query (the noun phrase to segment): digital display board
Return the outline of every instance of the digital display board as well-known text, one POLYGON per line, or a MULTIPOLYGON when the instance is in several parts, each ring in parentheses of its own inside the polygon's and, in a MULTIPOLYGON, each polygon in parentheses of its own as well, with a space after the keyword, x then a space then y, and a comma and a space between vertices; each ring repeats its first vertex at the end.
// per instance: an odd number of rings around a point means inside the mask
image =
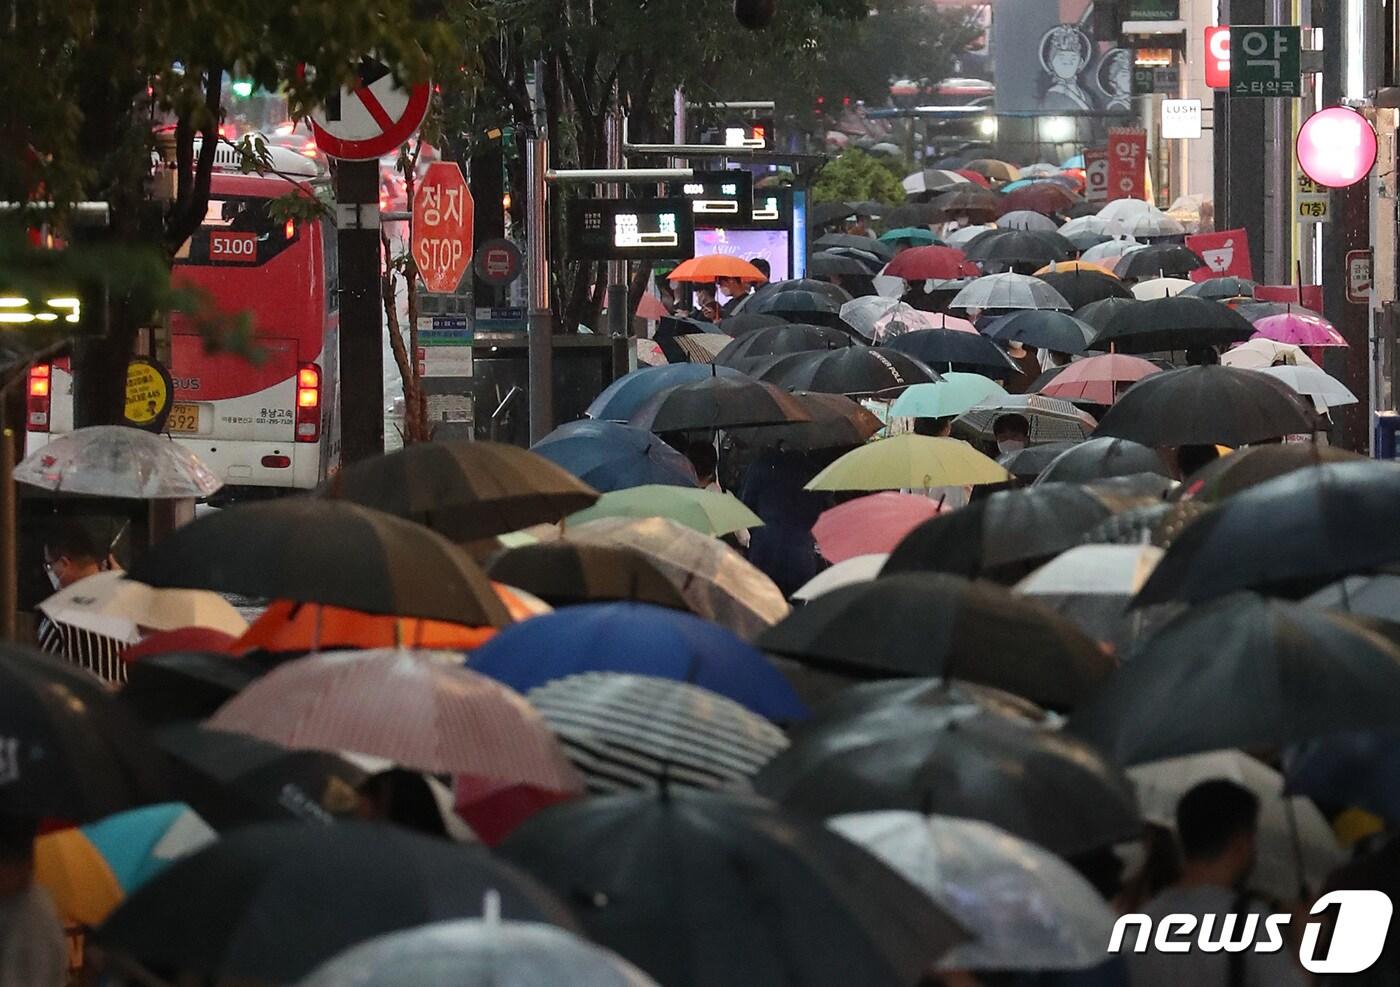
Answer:
POLYGON ((567 219, 567 245, 569 258, 589 260, 634 259, 685 259, 693 256, 693 226, 690 200, 678 197, 637 199, 573 199, 568 202, 567 219))
POLYGON ((722 123, 703 128, 700 133, 700 143, 711 144, 750 149, 769 149, 773 147, 774 130, 773 119, 768 117, 753 119, 743 119, 731 118, 722 123))
POLYGON ((753 204, 752 172, 736 169, 732 170, 698 171, 689 179, 675 180, 669 183, 669 194, 691 200, 695 226, 714 226, 746 224, 751 220, 753 204))
POLYGON ((694 235, 695 243, 694 256, 718 254, 730 255, 751 261, 758 257, 768 262, 770 269, 770 281, 782 281, 792 277, 789 258, 790 248, 790 234, 784 230, 728 229, 697 229, 694 235))

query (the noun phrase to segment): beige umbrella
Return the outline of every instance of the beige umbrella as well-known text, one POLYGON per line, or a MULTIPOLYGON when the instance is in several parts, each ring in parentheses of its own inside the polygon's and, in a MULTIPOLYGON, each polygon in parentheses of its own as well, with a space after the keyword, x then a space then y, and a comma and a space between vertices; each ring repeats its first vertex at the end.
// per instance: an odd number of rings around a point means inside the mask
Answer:
POLYGON ((105 571, 79 580, 40 603, 39 608, 51 621, 130 644, 140 640, 143 630, 165 631, 193 627, 207 628, 237 637, 247 630, 247 622, 234 607, 218 594, 206 590, 158 589, 127 578, 121 571, 105 571))

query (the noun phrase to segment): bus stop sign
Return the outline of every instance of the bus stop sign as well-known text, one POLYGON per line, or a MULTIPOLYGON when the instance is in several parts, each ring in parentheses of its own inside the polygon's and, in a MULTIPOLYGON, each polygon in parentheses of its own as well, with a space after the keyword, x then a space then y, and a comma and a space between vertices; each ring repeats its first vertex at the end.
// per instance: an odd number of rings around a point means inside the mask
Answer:
POLYGON ((472 260, 474 201, 457 162, 439 161, 430 165, 416 188, 412 205, 412 255, 427 292, 448 293, 455 291, 472 260))

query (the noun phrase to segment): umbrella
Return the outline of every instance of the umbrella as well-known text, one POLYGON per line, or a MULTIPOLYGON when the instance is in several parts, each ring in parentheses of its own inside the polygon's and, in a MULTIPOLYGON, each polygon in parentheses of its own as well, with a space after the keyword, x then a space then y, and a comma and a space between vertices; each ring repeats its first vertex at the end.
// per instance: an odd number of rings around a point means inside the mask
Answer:
POLYGON ((1305 602, 1313 606, 1329 608, 1382 620, 1391 620, 1400 608, 1400 574, 1391 570, 1363 575, 1347 576, 1324 587, 1306 598, 1305 602))
POLYGON ((624 545, 641 552, 679 588, 691 612, 749 638, 786 615, 789 608, 781 592, 771 580, 723 542, 660 517, 641 520, 615 518, 598 520, 570 528, 565 535, 566 541, 588 545, 624 545))
POLYGON ((628 546, 592 545, 560 541, 518 547, 502 553, 490 562, 489 571, 494 578, 522 588, 556 606, 566 606, 579 603, 629 600, 682 610, 689 609, 680 588, 644 554, 628 546))
POLYGON ((263 669, 254 662, 222 654, 195 652, 172 652, 148 657, 128 665, 128 680, 119 697, 147 726, 158 726, 175 722, 202 720, 261 674, 263 669))
POLYGON ((470 654, 469 667, 524 693, 544 683, 579 673, 601 671, 651 675, 692 683, 719 693, 772 720, 796 720, 806 715, 806 710, 783 677, 760 652, 730 632, 690 614, 629 602, 573 606, 517 625, 470 654))
POLYGON ((559 426, 534 445, 532 451, 564 469, 595 489, 604 493, 649 484, 665 484, 692 488, 697 482, 694 468, 685 456, 646 430, 602 420, 582 419, 559 426))
POLYGON ((881 242, 896 244, 906 244, 910 246, 938 245, 940 242, 927 227, 911 227, 892 228, 879 237, 881 242))
POLYGON ((1256 337, 1233 347, 1221 354, 1220 362, 1224 365, 1256 370, 1279 365, 1288 366, 1313 367, 1317 365, 1302 348, 1292 344, 1256 337))
POLYGON ((817 203, 811 206, 808 217, 810 224, 815 228, 824 227, 855 218, 856 214, 855 204, 837 201, 817 203))
POLYGON ((762 283, 768 280, 767 276, 752 264, 741 258, 725 254, 711 254, 684 260, 669 273, 668 278, 671 282, 682 282, 712 284, 721 278, 731 278, 747 283, 762 283))
POLYGON ((1333 806, 1352 806, 1377 815, 1390 824, 1400 818, 1400 783, 1399 739, 1393 729, 1378 731, 1340 733, 1294 745, 1285 752, 1283 760, 1288 794, 1307 797, 1321 804, 1333 806))
POLYGON ((1245 317, 1252 323, 1256 323, 1264 318, 1276 315, 1295 313, 1311 315, 1318 314, 1295 302, 1284 302, 1230 299, 1225 303, 1245 317))
MULTIPOLYGON (((336 649, 390 648, 402 645, 439 650, 465 650, 490 638, 495 628, 469 626, 458 623, 366 614, 355 610, 287 601, 273 601, 230 649, 236 652, 258 651, 269 654, 292 655, 336 649)), ((526 619, 534 613, 512 605, 506 591, 498 585, 492 586, 514 619, 526 619)))
POLYGON ((1132 386, 1105 414, 1096 434, 1126 438, 1154 447, 1206 444, 1242 445, 1288 434, 1312 432, 1314 425, 1312 409, 1282 383, 1256 372, 1220 366, 1196 366, 1152 375, 1132 386))
POLYGON ((1266 374, 1282 382, 1300 395, 1311 400, 1319 413, 1325 413, 1327 409, 1357 403, 1358 399, 1343 383, 1316 366, 1289 366, 1285 365, 1262 368, 1254 372, 1266 374))
POLYGON ((827 351, 793 354, 783 358, 761 373, 761 379, 788 389, 840 394, 870 394, 894 391, 914 384, 934 382, 942 378, 920 360, 894 349, 859 346, 827 351))
POLYGON ((280 983, 296 980, 341 951, 372 936, 444 919, 477 916, 487 892, 495 893, 503 917, 574 927, 568 912, 555 897, 519 871, 477 847, 459 845, 392 826, 347 821, 332 827, 309 827, 299 823, 268 823, 247 827, 173 864, 129 898, 95 934, 106 950, 133 957, 147 967, 176 969, 213 978, 280 983))
POLYGON ((797 323, 786 323, 755 329, 733 340, 715 358, 715 363, 724 366, 742 367, 744 363, 761 357, 848 347, 854 344, 850 334, 831 327, 797 323))
POLYGON ((1034 269, 1056 261, 1067 260, 1076 256, 1077 251, 1070 242, 1056 232, 1040 230, 1004 230, 998 229, 980 235, 964 247, 966 256, 987 268, 993 265, 1024 265, 1034 269))
POLYGON ((861 261, 853 256, 819 251, 812 254, 807 260, 807 275, 814 277, 847 276, 861 277, 869 276, 879 271, 883 264, 877 258, 873 266, 861 261))
POLYGON ((1065 298, 1072 308, 1078 310, 1091 303, 1107 298, 1131 298, 1131 293, 1117 278, 1088 267, 1075 270, 1055 270, 1036 275, 1065 298))
POLYGON ((1206 266, 1198 254, 1183 245, 1170 243, 1150 244, 1122 255, 1115 267, 1115 273, 1121 278, 1186 277, 1193 271, 1206 266))
POLYGON ((165 792, 160 759, 138 721, 97 678, 63 659, 47 656, 16 644, 0 645, 0 723, 4 724, 5 769, 0 787, 0 814, 32 818, 51 816, 83 822, 161 798, 165 792))
POLYGON ((968 225, 944 234, 944 240, 948 246, 962 248, 985 232, 998 229, 993 224, 981 225, 968 225))
POLYGON ((855 556, 889 552, 916 526, 941 512, 940 504, 924 496, 888 491, 884 491, 845 502, 822 513, 812 531, 819 552, 830 562, 840 562, 855 556))
POLYGON ((1112 239, 1086 248, 1080 255, 1080 259, 1094 264, 1114 267, 1117 275, 1116 266, 1119 260, 1126 255, 1148 246, 1131 238, 1123 239, 1112 239))
POLYGON ((911 248, 903 251, 887 264, 884 271, 886 275, 904 278, 908 281, 970 277, 977 278, 981 273, 977 266, 966 258, 961 250, 954 247, 931 245, 911 248))
POLYGON ((432 531, 411 522, 345 501, 314 498, 291 498, 236 506, 200 517, 166 537, 133 566, 130 577, 154 587, 202 589, 339 606, 376 614, 415 616, 464 624, 499 626, 509 621, 508 614, 482 573, 467 553, 432 531))
POLYGON ((763 521, 732 494, 715 490, 656 485, 646 485, 606 494, 592 506, 567 517, 565 524, 578 524, 601 518, 615 517, 628 518, 665 517, 705 534, 717 537, 762 525, 763 521))
POLYGON ((698 318, 667 315, 660 318, 652 334, 652 341, 660 350, 665 359, 673 364, 688 362, 707 363, 715 351, 727 342, 727 337, 715 323, 698 318))
POLYGON ((841 233, 827 233, 816 239, 813 245, 819 250, 834 248, 849 248, 875 254, 887 261, 893 259, 896 253, 895 248, 872 237, 841 233))
POLYGON ((1160 559, 1163 549, 1143 544, 1085 544, 1071 547, 1044 564, 1016 584, 1015 592, 1069 620, 1094 639, 1112 644, 1118 654, 1128 653, 1136 642, 1150 632, 1163 620, 1177 612, 1175 608, 1161 608, 1157 610, 1131 609, 1131 601, 1160 559))
POLYGON ((440 922, 376 937, 353 946, 316 969, 299 987, 414 987, 537 987, 548 984, 571 984, 580 987, 657 987, 651 979, 622 958, 561 929, 538 923, 502 922, 494 912, 495 900, 489 890, 486 895, 486 916, 481 920, 464 919, 440 922))
POLYGON ((1145 301, 1171 297, 1185 294, 1183 290, 1192 286, 1196 283, 1186 279, 1173 277, 1159 277, 1139 282, 1131 288, 1132 297, 1145 301))
POLYGON ((1066 450, 1056 457, 1039 476, 1038 482, 1088 483, 1106 478, 1132 476, 1145 473, 1168 476, 1167 468, 1157 450, 1129 440, 1104 436, 1091 438, 1066 450))
POLYGON ((1145 200, 1130 198, 1114 199, 1099 210, 1098 215, 1107 221, 1130 217, 1151 212, 1156 208, 1145 200))
POLYGON ((726 367, 716 367, 692 364, 674 364, 665 366, 640 368, 616 379, 595 398, 586 411, 588 418, 624 423, 642 403, 659 392, 681 384, 697 382, 714 376, 741 377, 739 372, 726 367))
POLYGON ((736 338, 756 329, 787 324, 787 320, 777 316, 760 314, 740 313, 722 318, 718 324, 719 328, 726 334, 736 338))
POLYGON ((872 327, 873 339, 878 343, 886 342, 906 333, 927 329, 943 329, 976 335, 977 329, 971 322, 939 312, 930 312, 919 310, 902 301, 897 301, 891 305, 885 306, 883 312, 875 318, 872 327))
POLYGON ((999 229, 1032 231, 1055 232, 1058 228, 1057 222, 1040 212, 1027 209, 1020 209, 1005 213, 996 221, 996 225, 999 229))
POLYGON ((51 831, 34 841, 34 882, 48 891, 67 923, 97 927, 127 897, 179 859, 217 840, 215 832, 192 810, 182 803, 164 803, 121 812, 85 826, 51 831))
POLYGON ((734 377, 714 376, 687 384, 681 384, 654 395, 638 407, 629 420, 629 424, 654 432, 713 429, 810 421, 810 415, 786 392, 770 384, 741 375, 734 377))
POLYGON ((1069 220, 1059 227, 1060 234, 1068 238, 1083 233, 1099 235, 1104 234, 1109 222, 1095 213, 1076 217, 1069 220))
POLYGON ((1069 364, 1051 381, 1041 388, 1040 393, 1046 396, 1068 400, 1083 400, 1102 405, 1112 405, 1126 387, 1144 378, 1161 372, 1161 368, 1147 360, 1122 354, 1112 353, 1093 357, 1069 364))
POLYGON ((884 218, 884 222, 893 227, 920 227, 943 222, 945 217, 940 208, 933 202, 907 202, 893 208, 884 218))
POLYGON ((1045 218, 1052 224, 1049 228, 1054 229, 1057 225, 1049 217, 1062 212, 1081 201, 1080 197, 1056 182, 1040 181, 1011 191, 1004 195, 1003 207, 1007 212, 1018 211, 1029 211, 1045 218))
POLYGON ((886 344, 887 348, 910 355, 931 367, 955 368, 974 371, 985 371, 990 375, 1009 376, 1019 371, 1018 367, 996 343, 982 336, 949 329, 928 329, 899 334, 886 344))
POLYGON ((1231 276, 1219 276, 1210 278, 1194 283, 1188 288, 1183 289, 1183 294, 1222 301, 1232 298, 1252 298, 1257 283, 1248 279, 1231 276))
POLYGON ((985 326, 984 333, 991 338, 1008 342, 1013 341, 1052 351, 1073 354, 1082 352, 1095 334, 1094 328, 1066 313, 1052 310, 1025 310, 997 319, 985 326))
POLYGON ((993 380, 979 374, 958 372, 950 372, 942 375, 942 379, 931 383, 914 385, 904 390, 892 405, 889 412, 892 417, 917 417, 936 418, 955 417, 984 401, 997 400, 1008 396, 1005 390, 993 380))
POLYGON ((809 720, 793 728, 795 735, 801 736, 872 714, 891 714, 904 707, 967 715, 988 712, 1021 721, 1028 725, 1052 725, 1054 716, 1029 700, 995 688, 959 680, 933 677, 917 677, 858 682, 850 685, 818 706, 809 720))
POLYGON ((1059 441, 1079 441, 1088 437, 1098 424, 1093 417, 1066 401, 1034 394, 1022 394, 979 404, 958 419, 958 423, 982 439, 993 439, 996 420, 1006 414, 1018 414, 1026 418, 1030 425, 1029 444, 1059 441))
POLYGON ((1254 322, 1255 335, 1250 338, 1259 338, 1308 347, 1344 347, 1349 345, 1345 338, 1326 319, 1300 311, 1263 317, 1254 322))
POLYGON ((1182 237, 1188 232, 1184 226, 1165 212, 1154 209, 1131 216, 1116 218, 1107 222, 1103 231, 1107 234, 1145 239, 1164 237, 1182 237))
POLYGON ((931 202, 937 211, 937 215, 946 221, 961 217, 994 219, 1002 213, 1002 203, 1000 197, 987 190, 968 187, 964 187, 937 195, 931 202))
POLYGON ((768 721, 735 702, 709 690, 687 683, 648 675, 590 672, 557 679, 531 690, 528 697, 558 735, 570 759, 587 780, 589 793, 602 794, 676 787, 745 791, 757 769, 789 745, 784 733, 768 721))
POLYGON ((966 164, 966 169, 975 172, 993 180, 1005 182, 1013 181, 1021 177, 1020 170, 1004 161, 993 159, 975 159, 966 164))
POLYGON ((793 599, 808 602, 824 594, 843 587, 871 581, 876 578, 888 557, 886 554, 870 554, 851 557, 824 569, 793 593, 793 599))
POLYGON ((805 486, 809 490, 869 490, 929 489, 935 487, 1002 482, 1009 478, 1005 470, 968 444, 956 439, 904 434, 870 443, 845 454, 824 469, 805 486))
POLYGON ((1132 313, 1140 310, 1142 304, 1132 297, 1110 296, 1087 304, 1077 309, 1073 313, 1075 317, 1101 331, 1110 320, 1122 313, 1132 313))
POLYGON ((1154 502, 1122 511, 1105 520, 1084 535, 1083 542, 1094 544, 1150 544, 1164 548, 1170 545, 1191 522, 1211 509, 1209 504, 1197 501, 1154 502))
POLYGON ((144 629, 165 630, 188 627, 204 627, 235 636, 246 630, 247 622, 229 603, 217 594, 201 590, 155 589, 128 578, 120 571, 103 571, 79 580, 41 602, 38 607, 50 620, 128 644, 139 641, 144 629))
POLYGON ((874 339, 876 320, 898 306, 904 305, 912 310, 912 306, 908 306, 896 299, 875 295, 869 295, 854 299, 843 304, 840 310, 840 317, 867 339, 874 339))
POLYGON ((13 467, 13 480, 50 491, 136 499, 200 498, 215 493, 224 482, 192 452, 169 437, 119 425, 83 427, 55 437, 13 467))
POLYGON ((1140 302, 1136 305, 1119 307, 1100 324, 1080 314, 1081 319, 1099 327, 1099 332, 1089 345, 1090 349, 1131 353, 1157 352, 1167 350, 1222 346, 1248 339, 1255 330, 1242 316, 1218 302, 1203 298, 1175 296, 1140 302))
MULTIPOLYGON (((1347 730, 1392 728, 1395 704, 1400 688, 1400 648, 1360 618, 1247 593, 1222 595, 1189 609, 1145 642, 1090 701, 1076 710, 1067 727, 1125 765, 1223 748, 1275 746, 1347 730)), ((1174 549, 1169 549, 1147 584, 1149 588, 1170 562, 1174 549)))
POLYGON ((888 564, 879 579, 832 590, 805 604, 759 638, 760 647, 816 668, 864 679, 918 676, 942 676, 991 686, 1061 709, 1081 701, 1111 674, 1115 663, 1094 642, 1063 618, 1015 597, 1001 587, 942 573, 891 572, 888 564))
POLYGON ((949 187, 969 183, 969 179, 955 171, 942 169, 925 169, 904 177, 901 183, 907 195, 915 195, 932 191, 942 191, 949 187))
POLYGON ((1102 275, 1117 281, 1116 277, 1109 268, 1081 260, 1072 260, 1051 262, 1033 273, 1037 278, 1049 274, 1059 274, 1083 272, 1102 275))
POLYGON ((985 821, 1064 857, 1097 850, 1140 835, 1140 823, 1131 786, 1122 772, 1085 742, 1003 713, 964 707, 946 708, 899 704, 822 722, 796 734, 790 747, 767 765, 754 780, 756 789, 794 812, 823 817, 875 810, 909 810, 985 821))
MULTIPOLYGON (((797 306, 812 304, 821 298, 840 304, 851 299, 850 293, 836 285, 819 279, 801 278, 769 283, 761 286, 740 304, 739 310, 757 311, 751 307, 761 300, 783 293, 800 297, 784 300, 788 305, 797 306)), ((867 252, 874 252, 881 249, 892 255, 892 248, 881 248, 873 238, 855 237, 863 246, 846 245, 850 249, 861 249, 867 252)))
POLYGON ((1111 937, 1115 916, 1097 890, 1069 864, 1041 847, 981 821, 904 811, 845 814, 828 820, 829 827, 868 850, 920 888, 965 928, 977 930, 976 940, 955 946, 939 964, 942 968, 965 970, 1082 970, 1103 964, 1104 944, 1111 937))
POLYGON ((660 797, 647 793, 619 795, 561 806, 528 822, 501 847, 501 854, 530 871, 547 886, 587 904, 579 912, 591 939, 625 956, 668 987, 716 987, 743 984, 871 985, 881 987, 915 983, 964 933, 933 901, 863 850, 814 821, 780 812, 762 800, 680 789, 660 797))
POLYGON ((1367 461, 1365 457, 1338 447, 1307 443, 1285 443, 1240 449, 1218 459, 1192 476, 1178 488, 1177 497, 1213 503, 1269 480, 1310 467, 1333 463, 1367 461))
POLYGON ((1022 448, 999 458, 1001 465, 1017 478, 1025 480, 1034 480, 1062 453, 1080 443, 1071 441, 1056 441, 1022 448))
POLYGON ((989 275, 979 278, 960 291, 949 304, 949 308, 972 309, 1054 309, 1067 310, 1071 308, 1068 302, 1046 283, 1034 277, 1011 273, 989 275))
POLYGON ((740 443, 793 450, 811 450, 855 446, 863 443, 883 427, 880 419, 847 396, 837 394, 794 392, 793 396, 811 416, 811 421, 779 426, 730 430, 726 433, 740 443))

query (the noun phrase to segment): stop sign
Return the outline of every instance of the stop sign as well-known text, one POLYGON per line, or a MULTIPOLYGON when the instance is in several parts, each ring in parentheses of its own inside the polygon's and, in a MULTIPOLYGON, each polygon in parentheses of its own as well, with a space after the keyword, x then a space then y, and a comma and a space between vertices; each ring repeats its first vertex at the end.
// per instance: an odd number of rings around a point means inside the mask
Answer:
POLYGON ((459 166, 454 162, 438 161, 429 166, 415 191, 412 207, 413 229, 411 252, 427 291, 434 293, 450 293, 456 289, 471 262, 474 212, 474 202, 459 166))

